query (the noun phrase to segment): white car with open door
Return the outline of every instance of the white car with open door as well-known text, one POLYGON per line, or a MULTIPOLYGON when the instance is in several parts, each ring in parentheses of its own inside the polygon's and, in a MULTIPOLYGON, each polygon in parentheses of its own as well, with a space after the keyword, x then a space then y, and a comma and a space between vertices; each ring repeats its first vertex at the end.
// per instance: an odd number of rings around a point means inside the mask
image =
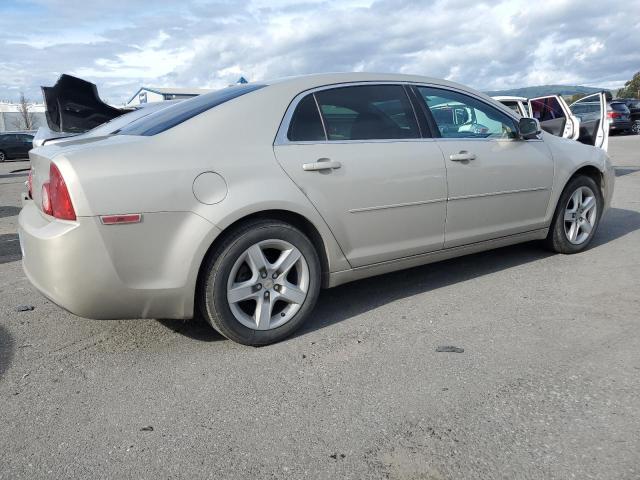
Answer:
POLYGON ((524 97, 510 96, 498 96, 492 97, 516 112, 523 117, 531 117, 539 120, 542 129, 553 135, 571 139, 577 140, 579 129, 579 119, 574 116, 565 100, 558 94, 530 99, 524 97))
POLYGON ((586 96, 575 102, 570 105, 570 109, 573 115, 579 119, 579 134, 577 140, 582 143, 600 148, 607 151, 608 147, 609 129, 609 123, 607 117, 607 100, 605 91, 598 93, 586 96))
POLYGON ((606 119, 606 94, 603 92, 590 95, 570 105, 559 95, 552 95, 528 99, 524 97, 508 96, 494 96, 493 98, 524 117, 536 118, 543 130, 553 135, 569 139, 576 140, 607 150, 608 146, 608 123, 606 119), (589 123, 583 129, 581 122, 583 118, 589 123))

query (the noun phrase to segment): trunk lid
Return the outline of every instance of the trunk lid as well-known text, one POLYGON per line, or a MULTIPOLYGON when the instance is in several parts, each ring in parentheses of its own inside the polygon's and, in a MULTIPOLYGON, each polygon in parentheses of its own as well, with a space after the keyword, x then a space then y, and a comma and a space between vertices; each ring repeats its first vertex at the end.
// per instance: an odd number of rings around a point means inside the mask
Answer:
POLYGON ((95 84, 63 73, 53 87, 42 87, 43 96, 46 106, 46 117, 49 129, 55 132, 82 133, 121 115, 129 110, 119 109, 106 104, 100 98, 95 84))

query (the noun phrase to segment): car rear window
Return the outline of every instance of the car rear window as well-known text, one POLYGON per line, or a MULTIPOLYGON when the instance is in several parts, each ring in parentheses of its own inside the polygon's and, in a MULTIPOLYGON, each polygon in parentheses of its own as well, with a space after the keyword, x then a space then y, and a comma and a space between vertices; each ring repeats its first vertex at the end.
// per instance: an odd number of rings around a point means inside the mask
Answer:
POLYGON ((616 111, 625 113, 629 113, 629 111, 627 107, 624 103, 611 103, 610 105, 612 109, 616 111))
POLYGON ((113 134, 130 135, 151 136, 165 131, 208 110, 226 102, 264 87, 264 84, 249 84, 233 86, 198 96, 181 102, 138 119, 118 130, 113 134))

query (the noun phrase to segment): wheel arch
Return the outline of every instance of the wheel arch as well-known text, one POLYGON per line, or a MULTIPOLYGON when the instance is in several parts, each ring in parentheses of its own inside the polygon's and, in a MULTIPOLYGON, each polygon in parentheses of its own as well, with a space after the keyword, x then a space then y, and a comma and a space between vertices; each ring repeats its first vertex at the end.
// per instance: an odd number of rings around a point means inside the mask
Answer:
POLYGON ((587 164, 580 167, 576 170, 570 176, 565 183, 563 190, 570 181, 574 178, 582 175, 587 176, 593 179, 595 183, 599 186, 603 195, 605 190, 604 175, 602 171, 596 166, 591 164, 587 164))
POLYGON ((329 286, 329 256, 327 250, 327 246, 318 229, 310 220, 301 214, 290 210, 280 209, 268 209, 254 212, 246 215, 238 219, 226 226, 214 240, 208 248, 200 263, 198 271, 195 295, 198 296, 198 287, 201 283, 201 277, 203 273, 203 269, 207 259, 226 238, 234 231, 242 225, 253 220, 264 219, 277 220, 285 222, 301 230, 310 240, 315 248, 319 258, 321 266, 321 285, 323 289, 329 286))

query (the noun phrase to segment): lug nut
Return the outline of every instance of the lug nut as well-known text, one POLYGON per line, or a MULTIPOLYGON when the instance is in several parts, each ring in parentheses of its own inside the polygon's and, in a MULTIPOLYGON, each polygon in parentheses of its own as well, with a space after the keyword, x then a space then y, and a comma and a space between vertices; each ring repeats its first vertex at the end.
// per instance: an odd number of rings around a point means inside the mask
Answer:
POLYGON ((258 283, 256 286, 257 290, 261 290, 262 289, 262 285, 258 283))
POLYGON ((264 296, 266 298, 270 297, 269 296, 269 292, 267 291, 265 291, 264 296))
POLYGON ((272 278, 275 279, 279 276, 278 275, 276 271, 274 274, 273 272, 272 278))
POLYGON ((277 285, 277 283, 274 287, 274 288, 276 291, 280 291, 280 285, 277 285))
POLYGON ((263 272, 261 275, 262 278, 266 278, 267 276, 266 272, 263 272))

